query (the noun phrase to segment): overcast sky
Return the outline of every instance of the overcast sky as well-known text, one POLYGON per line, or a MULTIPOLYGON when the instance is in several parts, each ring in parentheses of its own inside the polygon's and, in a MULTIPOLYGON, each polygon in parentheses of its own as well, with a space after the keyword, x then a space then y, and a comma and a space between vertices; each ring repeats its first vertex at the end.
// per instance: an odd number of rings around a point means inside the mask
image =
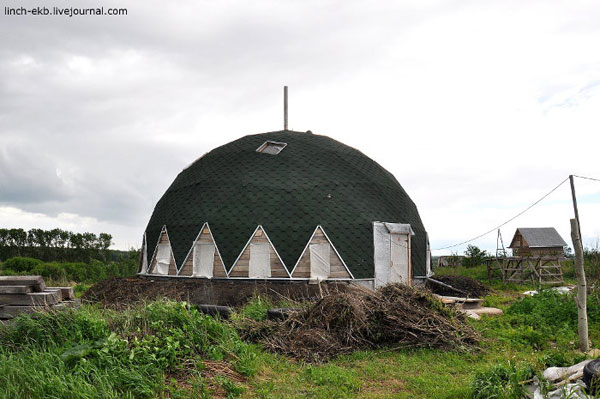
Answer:
MULTIPOLYGON (((600 178, 600 50, 600 3, 596 1, 295 1, 222 1, 2 0, 2 6, 128 7, 128 16, 0 16, 0 227, 53 228, 112 233, 116 248, 138 247, 154 205, 178 173, 205 152, 244 135, 282 129, 282 85, 290 85, 290 129, 327 135, 363 151, 393 173, 417 205, 434 249, 470 239, 504 222, 540 198, 570 174, 600 178)), ((516 227, 556 227, 570 245, 569 220, 573 215, 568 184, 564 184, 544 201, 501 229, 507 246, 516 227)), ((594 246, 600 235, 600 182, 577 179, 576 183, 585 245, 594 246)), ((495 252, 496 232, 473 243, 495 252)), ((464 245, 435 253, 464 252, 464 245)))

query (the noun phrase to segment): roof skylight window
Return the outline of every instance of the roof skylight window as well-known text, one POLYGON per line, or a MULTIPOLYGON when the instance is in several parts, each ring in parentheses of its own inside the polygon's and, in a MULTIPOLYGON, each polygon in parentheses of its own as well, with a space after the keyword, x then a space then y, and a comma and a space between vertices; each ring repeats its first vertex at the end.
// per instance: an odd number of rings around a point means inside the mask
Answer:
POLYGON ((287 143, 271 141, 267 141, 258 148, 255 150, 260 153, 264 153, 272 155, 276 155, 280 153, 287 145, 287 143))

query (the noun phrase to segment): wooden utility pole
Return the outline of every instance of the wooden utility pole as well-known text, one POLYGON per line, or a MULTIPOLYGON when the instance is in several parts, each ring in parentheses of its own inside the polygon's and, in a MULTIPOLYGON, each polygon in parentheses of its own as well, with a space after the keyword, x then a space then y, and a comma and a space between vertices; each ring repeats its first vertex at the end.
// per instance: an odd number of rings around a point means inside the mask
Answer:
POLYGON ((571 219, 571 233, 575 254, 575 267, 577 279, 577 294, 576 301, 578 312, 578 327, 580 350, 585 353, 589 350, 587 312, 587 288, 584 264, 583 248, 580 221, 579 216, 573 175, 569 175, 575 219, 571 219))
POLYGON ((574 177, 573 175, 569 175, 570 184, 571 188, 572 199, 574 211, 575 218, 577 222, 578 228, 579 237, 582 238, 581 231, 581 227, 578 210, 577 202, 574 183, 574 177))
POLYGON ((288 86, 284 86, 284 130, 288 130, 288 86))
POLYGON ((576 301, 578 312, 578 323, 579 347, 582 352, 587 352, 589 349, 588 333, 587 310, 587 290, 583 256, 583 248, 579 231, 579 226, 576 219, 571 219, 571 233, 575 254, 575 267, 577 279, 577 294, 576 301))

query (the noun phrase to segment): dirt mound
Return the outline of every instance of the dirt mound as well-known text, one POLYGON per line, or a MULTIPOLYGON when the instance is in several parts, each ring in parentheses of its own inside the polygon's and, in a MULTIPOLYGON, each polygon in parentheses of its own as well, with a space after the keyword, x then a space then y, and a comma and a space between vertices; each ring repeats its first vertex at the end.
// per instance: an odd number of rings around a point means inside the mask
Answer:
MULTIPOLYGON (((128 278, 110 278, 93 285, 84 295, 82 299, 94 302, 99 302, 104 306, 116 308, 124 307, 136 302, 167 298, 175 300, 183 300, 195 304, 210 304, 232 306, 244 305, 250 297, 257 295, 277 301, 283 298, 301 301, 311 298, 316 299, 320 293, 318 285, 304 282, 252 281, 236 281, 211 279, 186 279, 138 277, 128 278)), ((345 291, 349 285, 345 283, 332 283, 322 284, 322 290, 334 292, 345 291)))
POLYGON ((429 294, 401 284, 387 286, 375 292, 359 288, 327 295, 306 310, 293 314, 284 322, 247 322, 238 327, 244 338, 262 342, 267 349, 293 357, 310 361, 323 361, 340 354, 362 349, 389 347, 431 347, 449 349, 470 348, 478 342, 479 336, 466 321, 464 316, 448 308, 429 294))
POLYGON ((472 278, 464 276, 457 276, 445 275, 432 277, 436 280, 451 286, 463 292, 462 293, 427 280, 426 287, 436 294, 447 296, 468 296, 472 298, 481 298, 489 293, 489 288, 480 282, 472 278))
POLYGON ((95 284, 86 291, 82 297, 83 300, 96 302, 100 302, 105 305, 116 307, 128 305, 136 302, 161 298, 169 298, 177 300, 185 300, 185 291, 179 281, 176 281, 156 284, 152 281, 137 277, 125 278, 114 277, 106 279, 95 284))

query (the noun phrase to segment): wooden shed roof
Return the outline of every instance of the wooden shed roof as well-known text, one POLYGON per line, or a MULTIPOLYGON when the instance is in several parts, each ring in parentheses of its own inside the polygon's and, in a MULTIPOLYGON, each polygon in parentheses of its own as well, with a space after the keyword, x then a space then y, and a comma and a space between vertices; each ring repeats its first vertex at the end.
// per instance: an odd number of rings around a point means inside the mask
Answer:
POLYGON ((564 247, 568 245, 559 234, 555 228, 551 227, 545 227, 543 228, 517 228, 517 229, 509 247, 510 248, 515 248, 515 242, 520 232, 520 234, 527 243, 530 248, 564 247))

